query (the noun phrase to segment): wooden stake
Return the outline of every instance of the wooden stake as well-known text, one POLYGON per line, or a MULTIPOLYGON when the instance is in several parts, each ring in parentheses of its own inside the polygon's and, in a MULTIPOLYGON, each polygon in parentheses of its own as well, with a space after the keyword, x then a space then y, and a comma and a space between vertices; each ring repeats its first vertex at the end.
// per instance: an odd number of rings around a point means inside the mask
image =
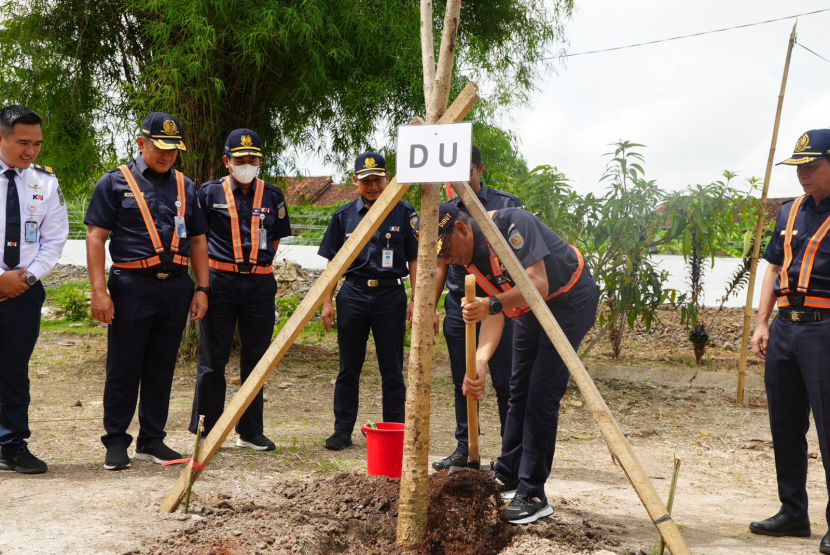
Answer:
POLYGON ((750 325, 751 318, 753 313, 753 303, 755 280, 761 243, 766 216, 766 202, 776 146, 783 103, 792 51, 796 38, 796 20, 789 38, 787 52, 778 100, 771 143, 765 174, 751 261, 750 274, 747 286, 747 298, 744 313, 743 329, 737 387, 736 404, 743 404, 743 398, 745 386, 746 371, 750 325))
POLYGON ((505 267, 568 368, 608 445, 620 464, 673 555, 690 555, 689 551, 683 539, 617 423, 593 381, 526 272, 466 181, 451 184, 505 267))
MULTIPOLYGON (((478 407, 478 402, 467 396, 468 436, 468 468, 480 469, 479 436, 478 407)), ((466 324, 465 330, 466 334, 466 377, 476 379, 476 324, 466 324)), ((466 302, 471 304, 475 299, 475 276, 468 274, 465 278, 465 290, 466 302)))
MULTIPOLYGON (((400 185, 393 179, 315 283, 231 401, 204 441, 200 450, 203 466, 208 464, 256 395, 262 388, 276 366, 322 303, 325 293, 336 285, 339 279, 358 255, 374 233, 408 189, 410 185, 400 185)), ((461 121, 478 98, 477 85, 469 83, 438 123, 452 123, 461 121)), ((189 472, 185 469, 162 502, 160 509, 164 512, 174 512, 182 501, 189 479, 189 472)), ((193 481, 197 479, 202 471, 193 470, 193 481)))

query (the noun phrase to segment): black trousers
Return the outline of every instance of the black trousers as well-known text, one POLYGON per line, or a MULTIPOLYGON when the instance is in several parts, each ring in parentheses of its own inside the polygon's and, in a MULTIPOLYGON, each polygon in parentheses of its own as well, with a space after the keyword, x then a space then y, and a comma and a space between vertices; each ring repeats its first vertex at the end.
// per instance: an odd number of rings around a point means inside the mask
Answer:
POLYGON ((0 302, 0 448, 4 456, 12 456, 27 445, 26 439, 31 436, 28 424, 28 410, 30 399, 28 364, 38 338, 41 312, 41 308, 45 299, 45 292, 42 283, 38 282, 25 292, 17 297, 0 302))
MULTIPOLYGON (((556 442, 560 403, 568 384, 569 370, 534 314, 529 312, 516 319, 514 330, 513 370, 510 385, 509 409, 502 444, 502 452, 494 469, 506 475, 520 478, 517 493, 529 496, 544 495, 544 485, 550 475, 556 442)), ((551 300, 547 304, 575 351, 595 321, 599 290, 587 270, 573 290, 567 295, 551 300)))
MULTIPOLYGON (((443 329, 450 360, 451 371, 455 392, 455 408, 456 426, 455 435, 457 442, 456 451, 463 453, 468 452, 468 436, 467 403, 462 391, 463 381, 466 374, 466 325, 463 320, 461 308, 461 296, 450 291, 445 298, 445 305, 446 314, 443 325, 443 329)), ((506 318, 501 340, 488 365, 493 386, 496 393, 500 420, 500 434, 503 435, 508 410, 509 388, 512 364, 513 319, 506 318)), ((477 338, 481 326, 477 324, 476 333, 477 338)))
POLYGON ((108 286, 116 314, 108 331, 108 348, 104 402, 104 426, 107 433, 101 438, 105 446, 129 446, 133 437, 126 432, 134 416, 137 399, 140 429, 136 444, 142 446, 164 438, 176 361, 194 290, 193 282, 187 273, 169 280, 159 280, 116 268, 111 268, 108 286))
MULTIPOLYGON (((225 368, 229 360, 234 332, 238 323, 241 343, 240 354, 240 376, 243 384, 270 345, 275 325, 275 299, 277 285, 273 274, 241 274, 211 269, 211 295, 209 309, 200 323, 199 363, 191 422, 189 428, 192 433, 196 433, 200 414, 205 416, 205 432, 211 430, 223 412, 226 392, 225 368)), ((260 390, 242 416, 236 426, 237 433, 244 436, 263 434, 263 390, 260 390)))
MULTIPOLYGON (((781 512, 794 518, 808 517, 808 503, 806 487, 808 465, 806 432, 809 428, 809 413, 813 412, 828 489, 830 493, 830 452, 828 448, 830 435, 830 320, 797 323, 778 318, 772 322, 765 366, 765 380, 776 467, 779 497, 782 504, 781 512)), ((825 517, 830 524, 830 503, 825 509, 825 517)))
POLYGON ((383 422, 404 422, 406 395, 406 387, 402 377, 403 351, 405 335, 407 296, 403 285, 388 287, 371 287, 354 284, 348 281, 343 284, 336 298, 336 308, 340 369, 336 380, 334 400, 335 430, 353 431, 357 417, 359 402, 359 380, 366 354, 366 348, 370 330, 374 338, 382 384, 383 422))

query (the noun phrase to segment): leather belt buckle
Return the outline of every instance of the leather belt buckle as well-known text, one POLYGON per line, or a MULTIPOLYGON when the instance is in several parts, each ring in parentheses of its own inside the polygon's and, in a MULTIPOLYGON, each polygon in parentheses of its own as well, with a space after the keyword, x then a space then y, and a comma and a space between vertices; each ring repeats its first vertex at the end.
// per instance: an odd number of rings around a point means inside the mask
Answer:
POLYGON ((156 278, 160 280, 165 280, 169 278, 170 277, 170 273, 167 273, 161 272, 156 274, 156 278))
POLYGON ((253 268, 253 264, 251 263, 240 263, 242 264, 237 264, 238 273, 243 274, 249 274, 251 273, 253 268))
POLYGON ((800 312, 794 311, 790 313, 790 317, 791 321, 796 322, 801 322, 802 318, 802 314, 800 312))
POLYGON ((375 279, 368 279, 367 282, 367 286, 372 287, 378 287, 379 285, 379 280, 375 279))

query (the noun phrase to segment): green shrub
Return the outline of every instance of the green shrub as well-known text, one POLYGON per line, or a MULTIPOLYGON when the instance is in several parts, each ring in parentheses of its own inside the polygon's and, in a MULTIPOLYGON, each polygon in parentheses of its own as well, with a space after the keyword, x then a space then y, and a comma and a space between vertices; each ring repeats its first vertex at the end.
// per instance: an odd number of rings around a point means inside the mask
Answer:
POLYGON ((63 311, 66 320, 72 322, 80 322, 89 321, 92 317, 89 308, 89 302, 83 289, 73 284, 67 284, 60 287, 56 296, 56 305, 63 311))

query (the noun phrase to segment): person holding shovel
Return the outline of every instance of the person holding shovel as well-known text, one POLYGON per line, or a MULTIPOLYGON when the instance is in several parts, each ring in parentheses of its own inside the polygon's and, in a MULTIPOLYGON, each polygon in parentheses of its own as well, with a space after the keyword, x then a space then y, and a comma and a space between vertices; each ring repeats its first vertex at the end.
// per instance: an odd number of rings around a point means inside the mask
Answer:
MULTIPOLYGON (((503 497, 513 499, 504 513, 509 522, 516 524, 532 523, 553 513, 545 494, 544 485, 550 474, 555 447, 560 403, 568 385, 569 373, 565 364, 474 220, 451 203, 442 203, 439 212, 438 256, 446 263, 463 265, 487 295, 463 304, 462 313, 466 323, 481 323, 476 359, 476 379, 464 378, 463 392, 478 401, 483 400, 487 364, 499 344, 505 317, 513 319, 513 365, 510 383, 510 399, 500 455, 495 465, 496 478, 503 485, 503 497)), ((531 213, 518 208, 504 208, 490 213, 493 221, 528 274, 575 350, 595 321, 599 290, 579 251, 560 237, 531 213)))
MULTIPOLYGON (((245 381, 270 345, 275 325, 275 298, 277 286, 273 270, 273 261, 281 239, 292 234, 283 191, 257 177, 263 157, 260 137, 251 129, 241 128, 231 132, 226 140, 223 161, 230 175, 203 184, 199 192, 199 202, 204 209, 209 227, 208 240, 211 292, 211 309, 200 323, 199 364, 189 430, 196 434, 200 415, 204 415, 205 433, 209 433, 223 412, 226 392, 225 368, 229 360, 235 330, 239 325, 241 381, 245 381)), ((263 415, 264 397, 261 389, 235 426, 238 436, 236 446, 261 451, 275 450, 276 446, 264 433, 263 415)))
MULTIPOLYGON (((464 267, 439 261, 436 280, 436 308, 445 285, 449 290, 444 303, 446 314, 443 324, 443 329, 448 351, 455 394, 454 408, 456 421, 455 436, 457 445, 453 453, 442 459, 431 464, 435 470, 444 470, 453 467, 466 467, 468 463, 468 428, 466 403, 462 388, 466 370, 465 337, 465 324, 462 317, 461 302, 464 295, 464 276, 468 273, 464 267)), ((500 342, 488 365, 497 400, 500 422, 500 432, 502 436, 507 415, 511 369, 513 324, 511 319, 506 319, 500 342)), ((487 187, 481 178, 484 170, 480 149, 472 146, 469 185, 487 211, 511 207, 522 208, 522 203, 515 195, 487 187)), ((469 212, 457 195, 449 202, 465 212, 469 212)))
MULTIPOLYGON (((404 422, 405 414, 406 388, 402 375, 404 338, 407 320, 411 320, 414 304, 408 300, 402 279, 409 274, 414 298, 418 243, 416 236, 419 220, 414 208, 404 201, 399 201, 346 272, 344 282, 337 295, 337 313, 333 305, 334 287, 327 293, 322 310, 322 320, 326 331, 330 331, 336 317, 340 363, 334 395, 335 432, 324 442, 328 450, 341 450, 352 445, 351 435, 356 422, 359 403, 359 381, 366 354, 370 330, 374 338, 382 384, 383 422, 404 422)), ((317 254, 331 261, 386 188, 389 176, 384 158, 380 153, 366 152, 356 157, 353 180, 361 197, 336 210, 317 254)))
MULTIPOLYGON (((827 234, 830 229, 830 129, 815 129, 800 135, 791 157, 780 163, 793 166, 805 194, 782 206, 777 217, 775 230, 764 254, 769 264, 763 280, 755 330, 751 342, 754 353, 765 362, 765 378, 779 495, 781 507, 778 513, 768 519, 749 523, 752 533, 774 536, 810 537, 811 533, 806 485, 808 465, 806 432, 809 428, 809 413, 813 411, 828 490, 830 494, 830 394, 826 385, 830 377, 830 240, 827 234), (769 325, 769 316, 777 303, 779 316, 769 325)), ((830 554, 830 531, 820 541, 820 553, 830 554)), ((830 524, 830 502, 825 509, 825 518, 830 524)))

